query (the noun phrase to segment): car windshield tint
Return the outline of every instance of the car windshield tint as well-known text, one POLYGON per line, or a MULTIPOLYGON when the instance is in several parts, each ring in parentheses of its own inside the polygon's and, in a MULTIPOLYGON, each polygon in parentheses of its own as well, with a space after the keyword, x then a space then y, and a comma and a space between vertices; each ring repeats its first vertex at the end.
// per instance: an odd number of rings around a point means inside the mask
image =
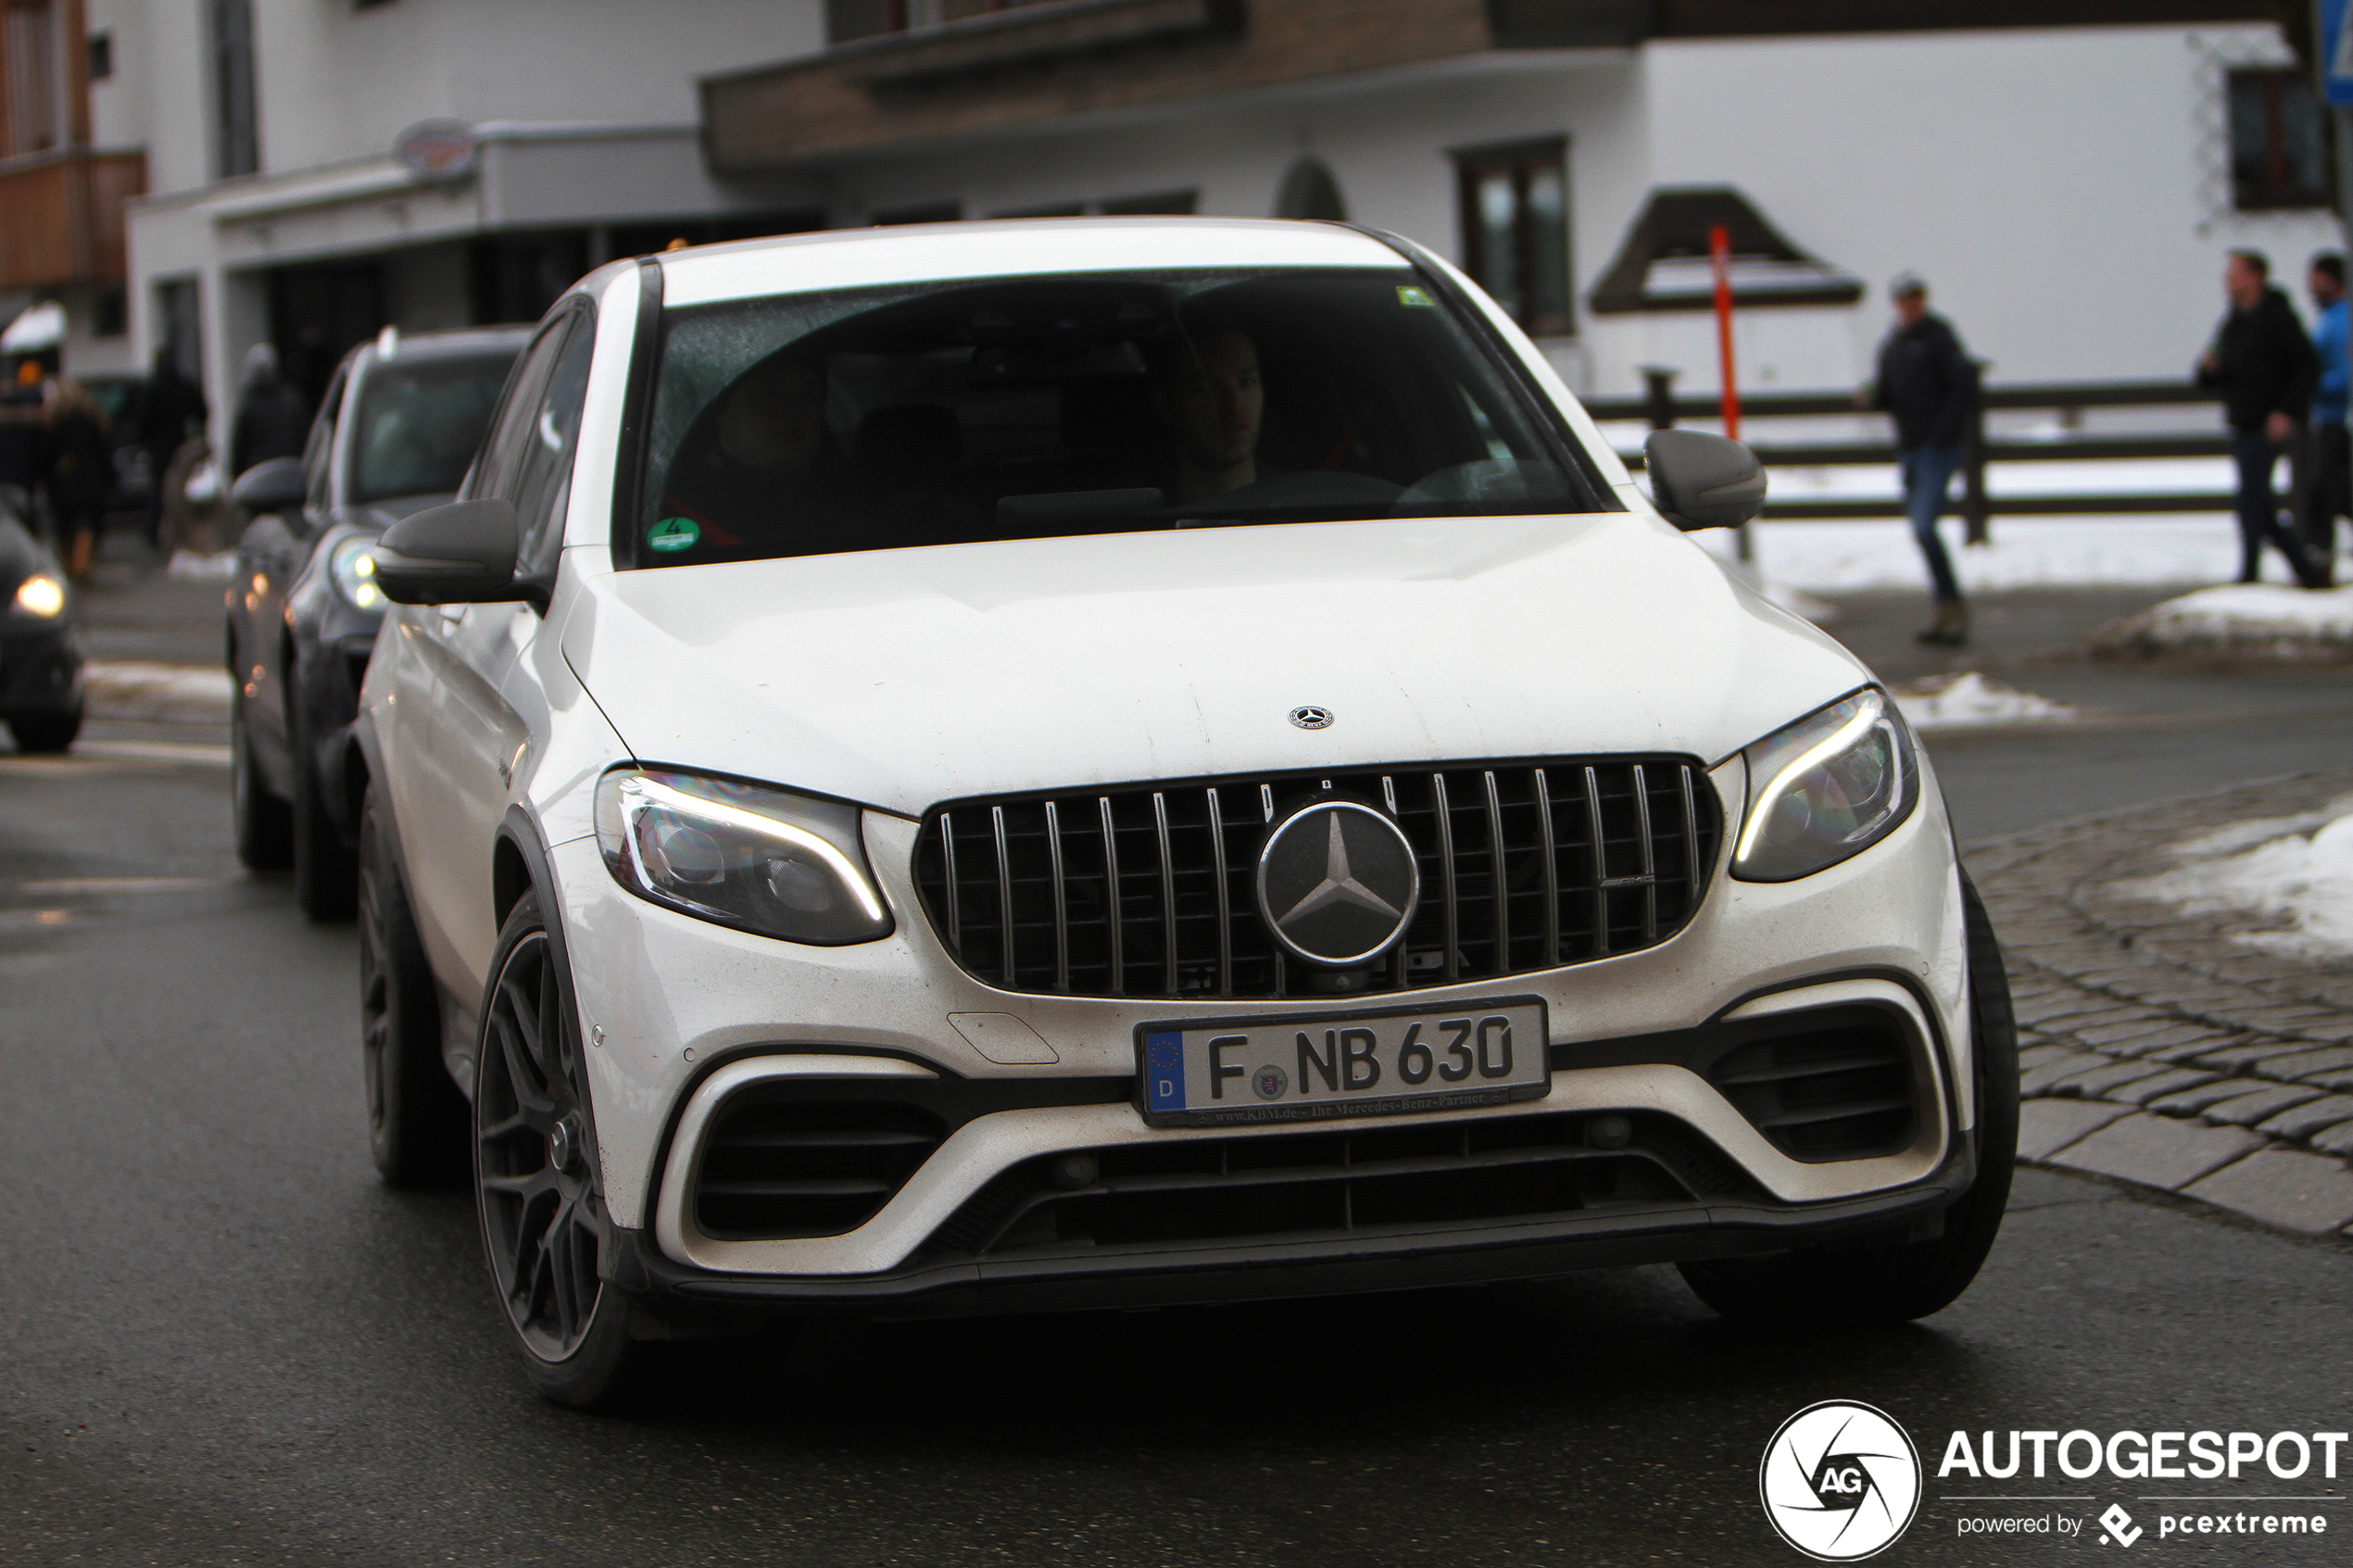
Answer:
POLYGON ((359 421, 353 434, 352 499, 360 502, 457 491, 474 456, 515 357, 511 353, 375 364, 363 387, 359 421))
POLYGON ((1417 271, 1404 269, 1091 274, 769 297, 668 311, 632 539, 618 554, 644 567, 1009 539, 1246 523, 1595 510, 1608 504, 1571 459, 1571 435, 1514 386, 1417 271))

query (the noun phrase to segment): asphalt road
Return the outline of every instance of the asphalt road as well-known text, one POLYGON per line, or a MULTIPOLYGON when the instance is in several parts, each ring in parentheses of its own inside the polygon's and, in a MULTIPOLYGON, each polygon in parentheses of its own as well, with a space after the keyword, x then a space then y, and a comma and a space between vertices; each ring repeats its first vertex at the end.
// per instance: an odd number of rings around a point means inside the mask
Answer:
MULTIPOLYGON (((1884 1334, 1765 1335, 1721 1325, 1663 1269, 1531 1286, 1316 1303, 950 1324, 806 1327, 754 1343, 671 1347, 661 1392, 629 1417, 584 1417, 536 1401, 509 1364, 463 1196, 392 1193, 374 1182, 363 1137, 351 931, 305 925, 283 880, 245 877, 228 853, 224 769, 175 747, 217 734, 99 726, 85 755, 56 761, 0 755, 0 1563, 1032 1564, 1793 1563, 1757 1503, 1757 1460, 1784 1417, 1826 1398, 1869 1400, 1905 1423, 1931 1465, 1921 1513, 1887 1562, 2033 1562, 2098 1547, 2096 1524, 2070 1540, 1960 1537, 1963 1516, 2135 1512, 2152 1547, 2218 1562, 2341 1562, 2353 1508, 2318 1502, 2335 1537, 2158 1542, 2149 1495, 2345 1494, 2347 1481, 1975 1483, 1933 1473, 1952 1430, 2345 1430, 2353 1412, 2353 1250, 2285 1238, 2079 1179, 2030 1173, 1977 1288, 1931 1323, 1884 1334), (1968 1503, 1960 1494, 2079 1493, 2086 1502, 1968 1503)), ((2151 676, 2190 717, 2129 722, 1936 744, 1966 834, 2200 786, 2201 771, 2344 760, 2343 702, 2322 683, 2226 683, 2231 712, 2151 676)))

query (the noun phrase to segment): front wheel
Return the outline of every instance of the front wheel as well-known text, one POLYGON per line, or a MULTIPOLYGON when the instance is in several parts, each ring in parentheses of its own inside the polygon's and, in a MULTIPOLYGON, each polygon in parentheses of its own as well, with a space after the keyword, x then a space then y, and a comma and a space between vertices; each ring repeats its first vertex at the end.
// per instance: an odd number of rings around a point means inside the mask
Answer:
POLYGON ((632 1357, 627 1305, 598 1275, 602 1208, 593 1113, 570 989, 535 891, 521 898, 505 922, 494 959, 478 1047, 473 1113, 474 1171, 478 1217, 489 1270, 528 1378, 540 1393, 560 1403, 585 1409, 610 1404, 620 1392, 632 1357))
POLYGON ((78 735, 83 720, 83 709, 78 705, 64 712, 26 715, 11 719, 7 725, 19 750, 29 754, 61 753, 69 749, 78 735))
POLYGON ((1964 873, 1961 879, 1968 951, 1977 1096, 1976 1173, 1970 1187, 1944 1212, 1944 1233, 1933 1239, 1894 1246, 1836 1251, 1805 1249, 1766 1257, 1680 1264, 1686 1282, 1708 1307, 1735 1321, 1783 1326, 1852 1326, 1892 1323, 1932 1315, 1958 1298, 1973 1281, 1990 1250, 2004 1217, 2012 1178, 2019 1128, 2020 1084, 2015 1022, 2002 956, 1978 894, 1964 873))

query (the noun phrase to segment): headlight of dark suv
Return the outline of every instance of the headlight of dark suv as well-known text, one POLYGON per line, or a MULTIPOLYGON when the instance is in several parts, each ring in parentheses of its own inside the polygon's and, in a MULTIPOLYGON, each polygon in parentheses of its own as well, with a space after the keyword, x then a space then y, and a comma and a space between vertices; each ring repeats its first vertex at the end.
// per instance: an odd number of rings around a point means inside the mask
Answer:
POLYGON ((694 916, 760 935, 812 945, 846 945, 879 939, 895 928, 864 859, 857 808, 770 787, 671 771, 623 768, 606 772, 598 785, 595 818, 598 842, 609 869, 623 886, 641 897, 694 916))
POLYGON ((1749 809, 1731 863, 1734 877, 1752 882, 1785 882, 1809 875, 1851 858, 1886 836, 1908 816, 1919 797, 1917 756, 1909 732, 1890 698, 1875 688, 1866 688, 1791 724, 1744 749, 1752 783, 1749 809))

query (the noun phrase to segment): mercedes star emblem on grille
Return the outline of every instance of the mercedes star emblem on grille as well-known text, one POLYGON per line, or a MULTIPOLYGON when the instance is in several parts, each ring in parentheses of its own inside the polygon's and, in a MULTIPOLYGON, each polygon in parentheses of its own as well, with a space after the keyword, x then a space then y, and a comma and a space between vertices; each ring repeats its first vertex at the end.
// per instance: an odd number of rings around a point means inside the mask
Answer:
POLYGON ((1325 799, 1303 807, 1271 826, 1258 857, 1255 888, 1260 915, 1278 943, 1290 953, 1311 963, 1338 967, 1366 963, 1390 948, 1403 935, 1418 903, 1420 871, 1411 842, 1399 825, 1382 811, 1354 801, 1325 799))
POLYGON ((1311 731, 1320 731, 1330 727, 1334 721, 1334 713, 1327 708, 1317 705, 1308 705, 1293 709, 1288 716, 1290 722, 1300 728, 1311 731))

